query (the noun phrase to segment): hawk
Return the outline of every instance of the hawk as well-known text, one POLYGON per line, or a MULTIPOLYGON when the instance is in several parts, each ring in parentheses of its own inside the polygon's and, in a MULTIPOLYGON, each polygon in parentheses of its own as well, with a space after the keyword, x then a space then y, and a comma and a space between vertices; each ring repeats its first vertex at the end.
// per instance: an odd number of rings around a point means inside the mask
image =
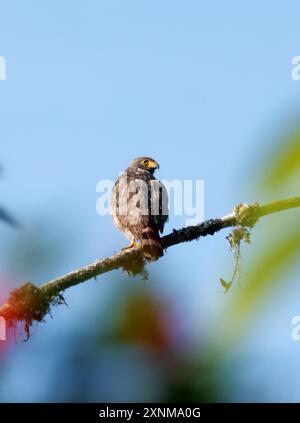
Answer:
POLYGON ((117 228, 122 231, 132 241, 126 249, 141 244, 145 257, 152 261, 156 260, 163 255, 163 247, 161 242, 160 235, 168 218, 168 197, 166 189, 162 183, 154 177, 155 170, 159 168, 158 163, 153 159, 149 157, 141 157, 132 161, 127 169, 120 175, 115 184, 112 193, 111 210, 113 221, 117 228))

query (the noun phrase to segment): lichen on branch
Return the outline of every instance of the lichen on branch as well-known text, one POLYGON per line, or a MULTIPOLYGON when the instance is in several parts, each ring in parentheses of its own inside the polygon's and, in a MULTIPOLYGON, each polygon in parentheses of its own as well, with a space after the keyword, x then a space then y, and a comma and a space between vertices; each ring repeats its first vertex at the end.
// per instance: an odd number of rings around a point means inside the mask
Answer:
MULTIPOLYGON (((69 288, 108 272, 118 269, 124 270, 131 275, 141 274, 145 277, 145 268, 146 260, 139 245, 130 249, 122 250, 113 256, 101 260, 99 259, 90 264, 59 277, 38 287, 29 282, 12 291, 7 301, 0 308, 0 316, 4 317, 8 324, 15 327, 19 322, 23 322, 25 326, 25 332, 29 338, 30 327, 34 321, 43 321, 46 315, 50 313, 51 307, 65 303, 62 293, 69 288)), ((223 229, 232 227, 233 231, 228 237, 231 247, 239 260, 240 244, 242 240, 246 242, 250 241, 250 234, 249 229, 253 228, 259 218, 274 213, 293 208, 300 207, 300 196, 262 205, 256 203, 251 205, 243 204, 236 206, 231 214, 217 219, 211 219, 197 225, 175 230, 161 239, 164 249, 185 242, 189 242, 209 235, 213 235, 223 229)), ((222 279, 221 282, 225 289, 231 284, 222 279)), ((237 260, 234 275, 234 278, 238 267, 237 260)))

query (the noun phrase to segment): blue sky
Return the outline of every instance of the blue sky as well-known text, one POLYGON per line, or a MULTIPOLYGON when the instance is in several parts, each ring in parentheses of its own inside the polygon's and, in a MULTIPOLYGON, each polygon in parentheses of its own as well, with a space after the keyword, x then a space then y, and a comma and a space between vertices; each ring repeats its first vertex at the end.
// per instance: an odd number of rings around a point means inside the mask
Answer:
MULTIPOLYGON (((229 213, 234 205, 242 201, 256 201, 249 177, 257 158, 267 154, 269 135, 276 124, 296 106, 300 91, 300 83, 291 80, 291 57, 300 55, 299 32, 299 3, 295 1, 281 3, 252 1, 246 4, 236 1, 221 2, 181 1, 54 1, 1 2, 0 29, 0 55, 5 57, 7 65, 7 81, 0 81, 0 159, 5 171, 1 183, 1 204, 11 209, 24 226, 25 235, 12 233, 11 229, 1 225, 0 262, 3 274, 15 273, 19 282, 27 279, 40 283, 97 258, 112 254, 128 242, 114 228, 109 217, 100 218, 96 213, 96 184, 101 179, 115 179, 134 157, 145 155, 153 156, 160 164, 159 178, 168 179, 205 179, 205 216, 209 218, 229 213), (50 268, 33 271, 7 263, 7 244, 21 250, 20 237, 29 237, 44 230, 51 233, 51 246, 67 239, 67 248, 50 268)), ((149 268, 154 275, 172 270, 170 281, 160 288, 174 299, 182 315, 187 332, 196 333, 195 322, 212 315, 224 299, 218 280, 222 271, 230 272, 231 260, 223 234, 195 245, 183 245, 170 249, 164 259, 149 268)), ((105 301, 105 292, 110 289, 87 285, 70 290, 67 296, 75 311, 83 315, 89 302, 105 301), (95 300, 95 288, 99 295, 95 300)), ((19 389, 12 363, 5 379, 11 388, 5 398, 38 398, 38 382, 32 382, 26 394, 19 389)), ((71 329, 75 312, 57 311, 57 317, 49 325, 49 333, 71 329)), ((277 331, 267 342, 261 339, 256 352, 276 344, 281 335, 277 331)), ((34 352, 45 341, 42 328, 32 343, 34 352)), ((171 216, 166 232, 183 224, 183 219, 171 216)), ((296 306, 286 300, 282 316, 294 315, 296 306)), ((269 386, 270 396, 285 398, 274 386, 269 386)), ((267 369, 258 368, 256 372, 265 372, 269 376, 267 369)), ((300 349, 292 345, 295 355, 300 349)), ((286 349, 279 341, 279 348, 286 349)))

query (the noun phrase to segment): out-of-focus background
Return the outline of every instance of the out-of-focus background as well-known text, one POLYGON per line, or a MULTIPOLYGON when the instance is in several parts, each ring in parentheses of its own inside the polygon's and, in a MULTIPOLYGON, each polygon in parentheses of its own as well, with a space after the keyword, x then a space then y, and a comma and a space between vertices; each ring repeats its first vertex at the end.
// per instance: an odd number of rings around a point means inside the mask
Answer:
MULTIPOLYGON (((4 301, 10 290, 27 280, 39 284, 90 262, 116 252, 128 242, 113 226, 109 216, 101 217, 96 213, 96 184, 101 179, 115 179, 134 157, 151 155, 162 165, 158 175, 162 179, 205 179, 205 218, 218 217, 228 213, 240 202, 270 201, 299 194, 300 143, 299 116, 300 81, 292 80, 291 57, 300 55, 299 2, 277 3, 253 1, 247 4, 236 1, 223 2, 175 1, 34 1, 23 2, 1 1, 0 26, 0 54, 7 62, 7 81, 0 81, 0 160, 3 167, 0 184, 0 204, 9 209, 22 224, 22 231, 0 224, 0 301, 4 301)), ((33 327, 30 341, 22 342, 22 333, 0 345, 0 401, 300 401, 300 343, 292 339, 291 317, 300 314, 300 248, 299 209, 263 218, 252 233, 252 245, 242 246, 241 276, 226 295, 218 279, 230 279, 235 263, 226 238, 229 230, 193 243, 170 248, 162 260, 148 266, 149 280, 128 277, 119 270, 68 290, 65 295, 68 306, 57 307, 46 321, 33 327)), ((184 216, 171 216, 165 233, 184 224, 184 216)))

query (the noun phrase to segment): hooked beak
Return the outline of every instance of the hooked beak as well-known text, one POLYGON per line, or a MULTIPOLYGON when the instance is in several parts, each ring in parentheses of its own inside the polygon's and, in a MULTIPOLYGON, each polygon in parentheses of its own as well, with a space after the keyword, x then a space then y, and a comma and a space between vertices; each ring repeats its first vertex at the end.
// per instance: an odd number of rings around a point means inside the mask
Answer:
POLYGON ((150 162, 149 160, 148 167, 149 169, 153 169, 154 170, 159 169, 159 165, 155 160, 151 160, 150 162))

